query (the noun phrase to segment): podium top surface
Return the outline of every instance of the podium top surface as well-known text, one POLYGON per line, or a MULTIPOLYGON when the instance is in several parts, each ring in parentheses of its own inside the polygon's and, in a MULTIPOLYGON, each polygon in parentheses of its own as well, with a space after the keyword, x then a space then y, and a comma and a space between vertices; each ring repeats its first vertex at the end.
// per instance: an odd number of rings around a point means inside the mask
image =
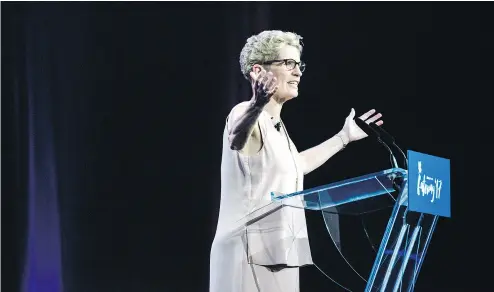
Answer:
POLYGON ((407 170, 399 168, 392 168, 381 171, 324 185, 289 194, 283 194, 272 191, 271 196, 273 201, 287 202, 289 198, 300 197, 304 203, 304 208, 315 210, 322 210, 327 208, 339 206, 353 202, 365 200, 385 194, 390 194, 394 192, 393 181, 394 177, 402 177, 406 179, 407 174, 407 170))

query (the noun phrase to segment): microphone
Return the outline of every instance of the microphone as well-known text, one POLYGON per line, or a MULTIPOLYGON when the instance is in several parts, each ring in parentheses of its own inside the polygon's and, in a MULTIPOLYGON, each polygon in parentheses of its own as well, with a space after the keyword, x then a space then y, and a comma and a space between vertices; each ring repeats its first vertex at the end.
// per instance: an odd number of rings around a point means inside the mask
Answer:
POLYGON ((376 124, 372 123, 369 126, 374 130, 380 133, 380 137, 384 139, 388 145, 390 144, 400 151, 404 159, 405 169, 408 169, 408 162, 407 157, 404 153, 402 149, 396 144, 394 137, 389 134, 383 127, 375 125, 376 124))
MULTIPOLYGON (((359 118, 354 119, 357 125, 368 135, 377 138, 378 142, 380 142, 387 149, 390 154, 390 158, 391 162, 393 168, 399 168, 398 164, 392 150, 391 150, 390 146, 386 142, 381 139, 381 135, 380 131, 377 130, 372 127, 363 121, 359 118)), ((380 127, 375 126, 378 128, 380 127)))
POLYGON ((281 122, 277 122, 279 123, 274 124, 274 126, 278 132, 280 132, 281 126, 281 122))
MULTIPOLYGON (((399 168, 398 164, 392 150, 389 145, 395 146, 403 155, 405 159, 406 169, 408 169, 408 162, 406 156, 401 149, 395 142, 395 138, 386 131, 381 127, 374 124, 370 125, 358 118, 355 119, 357 125, 365 132, 370 136, 377 137, 377 139, 382 145, 386 147, 392 159, 391 165, 392 164, 394 168, 399 168)), ((404 179, 401 175, 395 175, 389 179, 392 179, 393 186, 396 191, 401 192, 401 187, 403 183, 404 179)))
POLYGON ((271 119, 273 123, 273 125, 278 132, 280 132, 281 126, 281 120, 276 123, 274 123, 274 117, 271 117, 271 119))

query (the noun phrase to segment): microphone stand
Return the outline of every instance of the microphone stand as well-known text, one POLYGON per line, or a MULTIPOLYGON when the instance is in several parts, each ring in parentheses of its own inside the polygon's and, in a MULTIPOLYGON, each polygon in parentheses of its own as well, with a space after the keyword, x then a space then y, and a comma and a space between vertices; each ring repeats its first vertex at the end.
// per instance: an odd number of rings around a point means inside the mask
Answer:
MULTIPOLYGON (((378 139, 376 140, 381 144, 387 149, 390 154, 392 167, 395 168, 399 168, 399 167, 393 152, 389 146, 388 143, 381 139, 381 135, 379 131, 369 125, 360 119, 356 117, 355 122, 365 133, 378 139)), ((378 128, 380 127, 375 126, 378 128)))
MULTIPOLYGON (((389 134, 383 127, 375 125, 373 122, 370 126, 370 128, 372 128, 376 131, 380 133, 380 137, 384 137, 385 140, 387 140, 387 144, 390 144, 396 148, 394 149, 398 149, 404 159, 405 169, 409 170, 408 169, 408 160, 406 156, 402 150, 396 143, 394 137, 389 134)), ((403 182, 403 177, 399 176, 397 176, 397 177, 393 179, 393 185, 395 188, 395 190, 400 190, 401 192, 401 186, 403 182)))
POLYGON ((380 137, 384 137, 384 139, 388 141, 387 144, 390 144, 400 151, 400 152, 404 159, 405 169, 408 169, 408 162, 407 157, 402 150, 396 143, 394 137, 389 134, 383 127, 375 125, 374 123, 373 123, 369 125, 372 129, 378 132, 380 132, 380 137))
MULTIPOLYGON (((403 151, 394 143, 394 138, 385 131, 380 127, 376 125, 372 124, 372 126, 366 123, 360 119, 356 117, 355 121, 358 126, 365 132, 370 136, 376 137, 378 142, 386 148, 390 154, 392 167, 395 168, 399 168, 397 161, 394 154, 389 145, 390 144, 395 147, 399 149, 402 154, 404 155, 403 151), (383 141, 382 137, 386 137, 383 141), (388 141, 392 141, 391 143, 388 141)), ((396 191, 401 192, 401 188, 404 178, 400 175, 393 175, 392 179, 393 186, 396 191)), ((406 168, 407 168, 408 162, 405 155, 406 168)))

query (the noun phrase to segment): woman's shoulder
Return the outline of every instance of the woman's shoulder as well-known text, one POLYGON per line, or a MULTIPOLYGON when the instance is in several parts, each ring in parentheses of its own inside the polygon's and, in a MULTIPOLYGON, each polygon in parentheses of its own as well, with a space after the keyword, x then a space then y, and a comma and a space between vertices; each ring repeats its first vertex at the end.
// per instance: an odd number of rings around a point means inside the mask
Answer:
MULTIPOLYGON (((235 120, 243 114, 247 110, 250 105, 250 101, 244 101, 239 103, 238 103, 231 108, 227 116, 227 121, 230 120, 235 120)), ((258 119, 261 120, 262 120, 265 118, 264 113, 264 111, 262 111, 258 119)))
POLYGON ((250 103, 249 101, 245 101, 238 103, 232 107, 230 111, 229 116, 237 114, 243 112, 249 107, 250 103))
MULTIPOLYGON (((245 101, 238 103, 232 107, 227 117, 238 116, 244 113, 251 104, 251 101, 245 101)), ((264 113, 264 109, 261 113, 260 117, 262 117, 264 113)))

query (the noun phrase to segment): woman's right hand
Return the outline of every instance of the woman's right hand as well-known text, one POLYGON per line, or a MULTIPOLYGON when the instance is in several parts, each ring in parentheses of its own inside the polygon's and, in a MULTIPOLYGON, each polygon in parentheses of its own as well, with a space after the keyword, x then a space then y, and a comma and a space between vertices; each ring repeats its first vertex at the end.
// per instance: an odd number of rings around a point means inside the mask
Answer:
POLYGON ((257 74, 253 72, 250 72, 250 75, 253 80, 253 95, 252 100, 257 107, 263 107, 269 102, 271 98, 278 89, 276 76, 275 78, 271 72, 267 72, 261 68, 261 71, 257 74))

